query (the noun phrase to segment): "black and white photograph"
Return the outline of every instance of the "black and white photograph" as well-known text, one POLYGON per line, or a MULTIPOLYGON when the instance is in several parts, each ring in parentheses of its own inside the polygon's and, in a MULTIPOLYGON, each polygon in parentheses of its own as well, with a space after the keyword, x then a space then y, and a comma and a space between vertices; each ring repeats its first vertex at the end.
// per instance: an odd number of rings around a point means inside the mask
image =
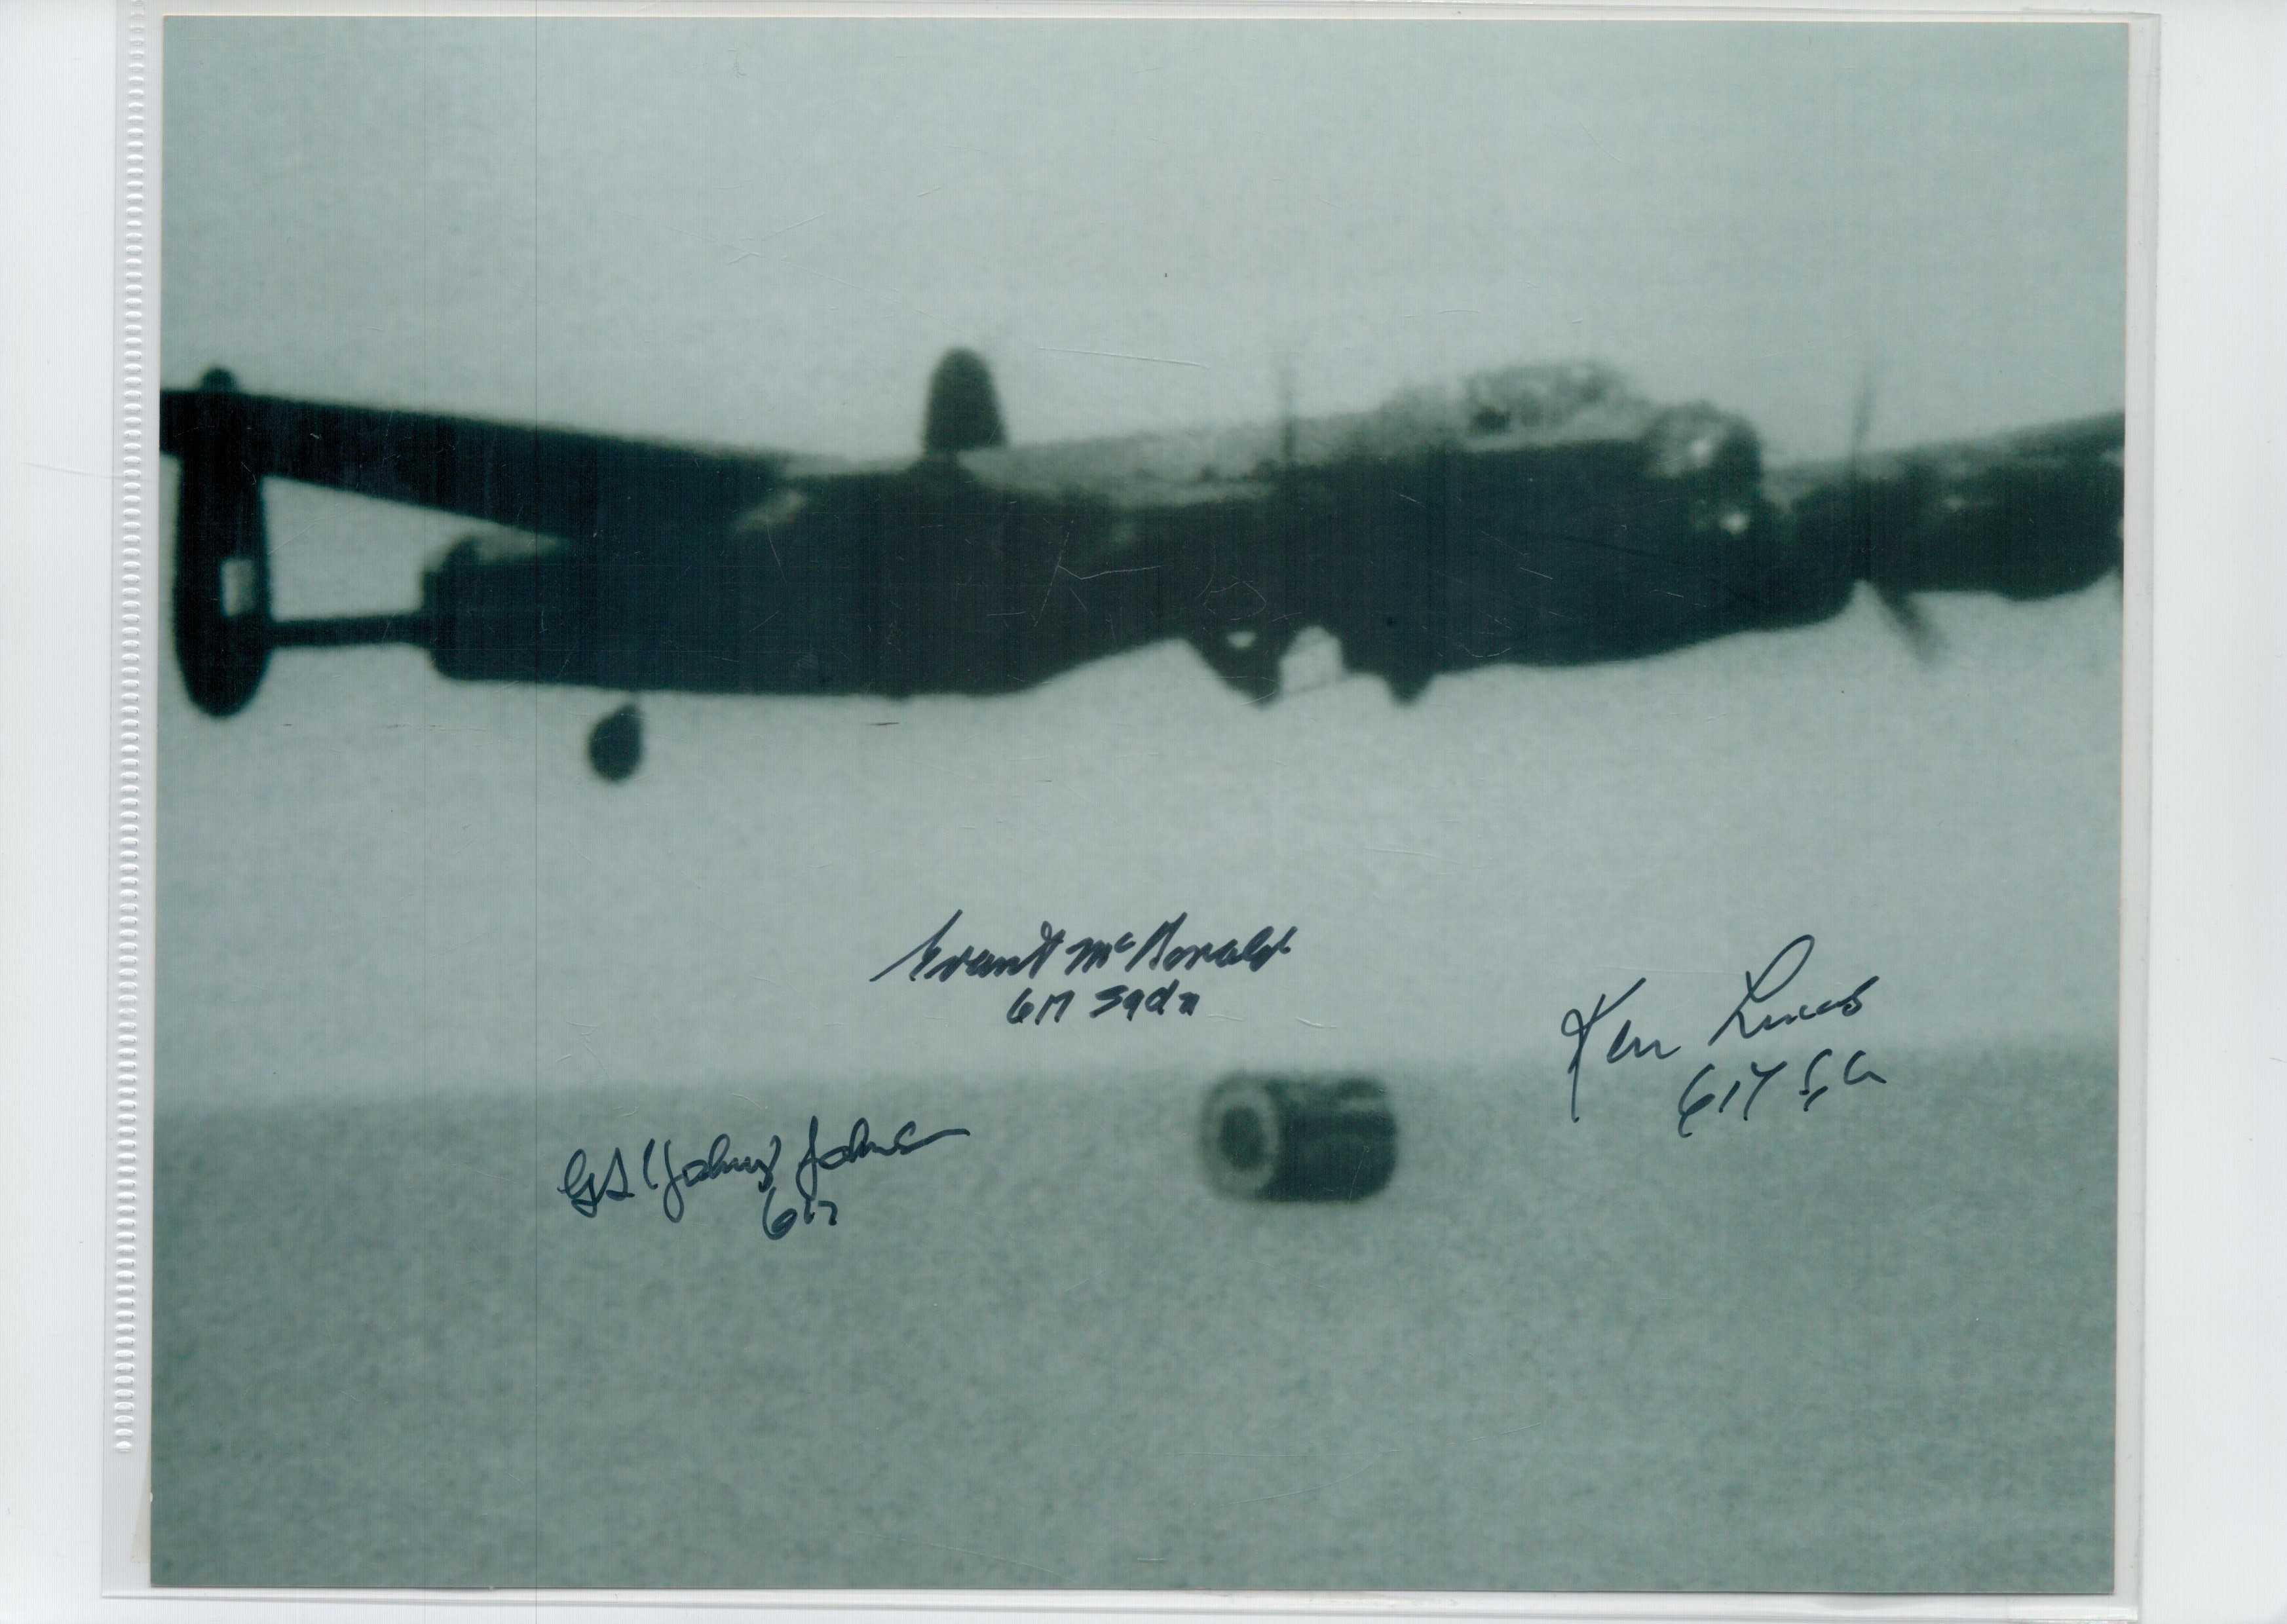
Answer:
POLYGON ((2124 681, 2140 542, 2123 517, 2130 399, 2130 28, 2114 19, 1734 21, 1430 15, 1394 7, 1346 16, 169 16, 154 32, 157 370, 151 570, 150 1580, 159 1588, 1754 1593, 2107 1596, 2120 1575, 2122 1326, 2124 681))

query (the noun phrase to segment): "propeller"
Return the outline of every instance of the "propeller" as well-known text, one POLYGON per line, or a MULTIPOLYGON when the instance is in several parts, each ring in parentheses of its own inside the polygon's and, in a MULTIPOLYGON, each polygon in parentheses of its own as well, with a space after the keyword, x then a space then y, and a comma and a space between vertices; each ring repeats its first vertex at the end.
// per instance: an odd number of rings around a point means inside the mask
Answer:
POLYGON ((1903 590, 1892 585, 1877 585, 1877 597, 1917 661, 1924 664, 1934 663, 1943 649, 1943 638, 1917 600, 1903 590))
POLYGON ((1877 384, 1876 368, 1869 360, 1853 408, 1850 442, 1845 471, 1848 507, 1863 555, 1862 566, 1887 614, 1918 662, 1932 664, 1943 651, 1943 638, 1917 599, 1894 579, 1885 579, 1874 566, 1874 553, 1882 538, 1881 507, 1861 466, 1872 424, 1877 384))

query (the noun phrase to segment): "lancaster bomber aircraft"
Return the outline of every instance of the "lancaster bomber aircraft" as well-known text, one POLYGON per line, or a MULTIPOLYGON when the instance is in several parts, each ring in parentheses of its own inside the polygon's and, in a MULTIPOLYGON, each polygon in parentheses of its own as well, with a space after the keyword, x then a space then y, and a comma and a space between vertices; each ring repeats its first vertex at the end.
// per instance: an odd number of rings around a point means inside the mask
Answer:
POLYGON ((2118 412, 2013 434, 1766 473, 1753 427, 1708 405, 1657 407, 1600 366, 1515 368, 1342 416, 1112 440, 1009 447, 985 363, 956 349, 932 377, 918 459, 855 465, 242 392, 225 370, 162 396, 162 449, 181 460, 173 605, 177 654, 191 698, 210 715, 229 717, 251 701, 275 648, 414 644, 449 678, 573 684, 631 696, 590 734, 590 761, 604 778, 625 779, 641 760, 639 693, 653 691, 808 694, 998 693, 1027 688, 1086 661, 1175 637, 1250 701, 1276 696, 1283 655, 1307 628, 1333 634, 1348 669, 1377 675, 1405 701, 1438 676, 1500 661, 1561 665, 1646 656, 1716 637, 1828 619, 1866 582, 1919 645, 1927 643, 1914 594, 1982 590, 2027 599, 2083 588, 2121 565, 2123 417, 2118 412), (450 511, 492 527, 455 543, 424 570, 417 608, 299 621, 272 616, 263 479, 277 477, 450 511))

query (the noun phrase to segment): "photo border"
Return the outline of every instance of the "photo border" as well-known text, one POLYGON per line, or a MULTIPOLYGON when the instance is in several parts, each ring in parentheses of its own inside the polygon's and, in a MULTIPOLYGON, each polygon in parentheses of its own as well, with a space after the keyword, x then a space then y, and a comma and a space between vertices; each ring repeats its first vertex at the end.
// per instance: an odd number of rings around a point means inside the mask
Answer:
POLYGON ((1150 1613, 1445 1613, 1470 1617, 1707 1618, 1887 1617, 1924 1619, 2135 1617, 2142 1586, 2145 1051, 2151 956, 2154 345, 2158 18, 2106 7, 2034 17, 2000 6, 1694 6, 1363 3, 1218 5, 1155 0, 991 4, 788 0, 784 4, 621 6, 484 0, 438 6, 408 0, 325 8, 297 4, 178 4, 125 0, 119 16, 115 233, 119 266, 114 315, 117 421, 113 626, 109 1161, 112 1188, 104 1238, 112 1343, 107 1351, 101 1588, 105 1595, 189 1601, 248 1597, 327 1604, 360 1602, 580 1606, 674 1606, 1150 1613), (1433 1593, 982 1591, 430 1591, 151 1590, 147 1582, 148 1200, 148 828, 155 754, 146 694, 149 538, 154 533, 157 462, 148 390, 154 385, 159 287, 155 263, 162 16, 186 14, 591 16, 639 12, 645 16, 782 15, 1113 17, 1274 16, 1422 21, 1431 17, 1497 20, 1951 21, 2130 24, 2131 74, 2123 802, 2118 1387, 2116 1438, 2116 1590, 2108 1597, 1900 1599, 1699 1593, 1433 1593))

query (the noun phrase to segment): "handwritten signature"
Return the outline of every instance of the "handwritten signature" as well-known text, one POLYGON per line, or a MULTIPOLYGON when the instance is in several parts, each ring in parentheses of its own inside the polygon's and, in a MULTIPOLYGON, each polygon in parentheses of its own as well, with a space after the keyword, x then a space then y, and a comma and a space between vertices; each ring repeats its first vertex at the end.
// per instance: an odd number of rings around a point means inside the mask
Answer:
MULTIPOLYGON (((1091 1019, 1120 1011, 1131 1024, 1138 1013, 1193 1015, 1199 1002, 1199 992, 1183 990, 1177 972, 1242 968, 1257 974, 1291 949, 1296 928, 1262 927, 1243 946, 1235 935, 1216 945, 1212 937, 1187 943, 1180 939, 1189 913, 1167 919, 1140 940, 1129 931, 1112 938, 1089 936, 1068 940, 1066 931, 1048 920, 1040 923, 1038 941, 1023 953, 1001 953, 971 944, 948 953, 944 941, 964 911, 958 910, 938 930, 868 979, 876 983, 903 968, 908 983, 924 980, 946 983, 962 976, 977 978, 1019 978, 1033 982, 1062 955, 1061 973, 1067 978, 1102 971, 1116 956, 1125 958, 1120 969, 1132 974, 1142 966, 1174 978, 1153 989, 1123 983, 1095 990, 1097 1005, 1088 1012, 1091 1019)), ((1073 1004, 1076 988, 1049 994, 1036 1002, 1028 988, 1021 988, 1004 1016, 1009 1026, 1060 1024, 1073 1004)))
MULTIPOLYGON (((949 1137, 969 1136, 967 1129, 950 1128, 914 1139, 918 1123, 907 1121, 886 1145, 874 1141, 867 1118, 857 1118, 845 1140, 821 1152, 819 1146, 819 1118, 810 1118, 808 1143, 792 1174, 793 1198, 787 1197, 777 1176, 785 1145, 774 1134, 763 1154, 734 1155, 730 1134, 716 1134, 705 1155, 677 1161, 670 1140, 647 1139, 639 1156, 639 1174, 644 1188, 659 1193, 662 1213, 671 1224, 680 1224, 686 1210, 688 1191, 730 1176, 755 1176, 755 1187, 763 1197, 762 1226, 766 1238, 782 1240, 797 1224, 811 1224, 822 1214, 828 1228, 838 1225, 838 1204, 819 1193, 822 1176, 873 1157, 904 1157, 949 1137)), ((582 1216, 593 1219, 606 1204, 636 1198, 623 1151, 614 1146, 600 1174, 593 1170, 585 1147, 572 1151, 558 1188, 582 1216)))
MULTIPOLYGON (((1816 939, 1808 932, 1791 940, 1758 972, 1743 972, 1744 993, 1700 1047, 1710 1049, 1731 1034, 1745 1042, 1827 1017, 1854 1018, 1864 1010, 1866 995, 1880 978, 1869 975, 1847 992, 1813 1002, 1799 997, 1770 1013, 1764 1009, 1777 1002, 1810 963, 1816 939)), ((1737 1120, 1746 1121, 1764 1089, 1792 1066, 1792 1058, 1766 1065, 1751 1058, 1728 1071, 1711 1061, 1699 1066, 1682 1090, 1676 1105, 1678 1137, 1691 1137, 1693 1119, 1710 1108, 1721 1116, 1745 1089, 1737 1120), (1701 1088, 1712 1075, 1717 1079, 1713 1087, 1701 1088)), ((1574 1041, 1569 1065, 1571 1121, 1579 1121, 1580 1071, 1596 1028, 1620 1012, 1647 983, 1641 976, 1616 998, 1599 993, 1587 1010, 1569 1008, 1560 1021, 1560 1033, 1574 1041)), ((1685 1053, 1683 1047, 1637 1030, 1633 1014, 1621 1018, 1602 1050, 1602 1064, 1612 1067, 1630 1062, 1675 1060, 1685 1053)), ((1806 1112, 1833 1086, 1818 1082, 1819 1068, 1838 1054, 1837 1047, 1823 1048, 1796 1069, 1796 1096, 1806 1112)), ((1888 1080, 1865 1065, 1867 1051, 1860 1048, 1827 1075, 1847 1088, 1888 1080)))

